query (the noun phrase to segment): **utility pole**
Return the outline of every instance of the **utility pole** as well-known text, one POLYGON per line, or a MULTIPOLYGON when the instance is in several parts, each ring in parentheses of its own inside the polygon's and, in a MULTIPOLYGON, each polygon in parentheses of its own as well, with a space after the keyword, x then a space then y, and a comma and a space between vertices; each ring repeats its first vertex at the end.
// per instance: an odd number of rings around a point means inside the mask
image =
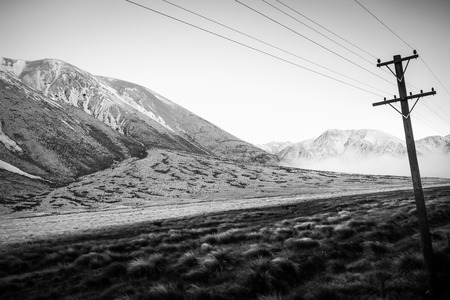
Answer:
POLYGON ((431 238, 423 192, 414 139, 411 120, 411 113, 420 98, 422 97, 436 94, 433 88, 431 92, 423 93, 422 89, 420 94, 412 95, 412 92, 408 97, 407 93, 404 74, 409 64, 410 60, 418 58, 418 53, 414 49, 414 55, 403 58, 399 55, 395 55, 392 61, 382 63, 379 59, 377 67, 385 66, 394 74, 397 79, 399 94, 399 99, 395 95, 393 99, 387 101, 385 97, 383 102, 372 103, 376 106, 388 104, 402 115, 408 156, 413 184, 414 190, 417 213, 424 263, 428 276, 429 293, 430 299, 438 299, 438 290, 433 257, 433 251, 431 238), (408 100, 417 99, 411 110, 409 109, 408 100), (391 104, 399 101, 401 105, 401 112, 391 104), (395 64, 395 74, 388 65, 395 64), (404 71, 402 61, 408 61, 404 71))

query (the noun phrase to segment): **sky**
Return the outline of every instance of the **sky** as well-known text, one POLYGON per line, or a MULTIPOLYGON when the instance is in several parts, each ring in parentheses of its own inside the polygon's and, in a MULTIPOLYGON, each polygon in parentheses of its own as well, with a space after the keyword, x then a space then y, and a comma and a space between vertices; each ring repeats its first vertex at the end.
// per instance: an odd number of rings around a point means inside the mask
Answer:
POLYGON ((411 115, 416 140, 431 135, 450 135, 450 35, 450 0, 358 0, 407 43, 400 40, 353 0, 280 0, 299 12, 354 44, 350 45, 273 0, 266 0, 324 34, 319 34, 273 8, 261 0, 239 0, 274 19, 269 20, 233 0, 169 0, 176 4, 282 49, 278 50, 182 10, 162 0, 132 0, 138 3, 206 30, 190 26, 122 0, 0 0, 0 56, 16 59, 31 60, 50 58, 63 60, 92 74, 122 79, 142 85, 158 93, 243 140, 256 144, 277 141, 297 142, 318 136, 327 129, 379 129, 404 140, 402 116, 389 106, 372 107, 372 103, 398 95, 396 79, 386 68, 376 68, 376 59, 391 61, 394 55, 410 56, 415 48, 422 59, 411 60, 405 76, 409 92, 428 91, 434 86, 437 95, 420 99, 411 115), (444 86, 437 81, 423 61, 428 65, 444 86), (329 40, 333 38, 352 52, 329 40), (323 69, 297 56, 328 68, 323 69), (345 84, 329 77, 352 84, 345 84))

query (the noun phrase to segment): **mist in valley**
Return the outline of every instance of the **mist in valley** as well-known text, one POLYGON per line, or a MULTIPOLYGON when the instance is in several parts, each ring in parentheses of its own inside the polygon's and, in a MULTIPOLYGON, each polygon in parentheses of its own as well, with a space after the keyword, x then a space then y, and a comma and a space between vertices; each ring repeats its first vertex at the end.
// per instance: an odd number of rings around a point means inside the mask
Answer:
MULTIPOLYGON (((352 173, 376 175, 386 175, 411 176, 408 158, 406 157, 383 156, 379 157, 348 157, 331 158, 320 160, 301 160, 284 162, 283 165, 288 166, 309 169, 328 171, 333 171, 347 173, 352 173)), ((422 177, 433 177, 450 178, 450 153, 432 153, 434 154, 420 155, 418 157, 420 173, 422 177)))

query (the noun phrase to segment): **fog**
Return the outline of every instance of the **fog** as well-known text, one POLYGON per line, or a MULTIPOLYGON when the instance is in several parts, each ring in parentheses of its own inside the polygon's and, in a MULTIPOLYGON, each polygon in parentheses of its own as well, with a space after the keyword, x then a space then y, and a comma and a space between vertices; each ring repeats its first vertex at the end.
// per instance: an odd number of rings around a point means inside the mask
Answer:
MULTIPOLYGON (((348 157, 342 158, 335 158, 315 161, 311 160, 307 161, 293 161, 282 163, 286 166, 289 166, 309 169, 340 172, 379 175, 392 175, 409 176, 411 175, 407 156, 403 157, 381 156, 383 157, 362 157, 352 158, 348 157)), ((422 155, 418 156, 421 177, 437 177, 450 178, 450 153, 441 153, 439 154, 422 155)))

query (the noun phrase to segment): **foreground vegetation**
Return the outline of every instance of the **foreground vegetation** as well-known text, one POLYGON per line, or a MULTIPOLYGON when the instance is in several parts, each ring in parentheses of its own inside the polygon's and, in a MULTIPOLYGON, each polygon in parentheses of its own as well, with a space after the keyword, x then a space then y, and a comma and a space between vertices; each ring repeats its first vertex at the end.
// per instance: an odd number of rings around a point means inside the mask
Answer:
MULTIPOLYGON (((426 299, 427 281, 422 262, 413 195, 411 191, 397 191, 308 201, 290 205, 223 212, 180 219, 170 219, 94 231, 88 234, 10 245, 1 245, 0 262, 0 299, 8 299, 248 299, 272 300, 303 299, 378 299, 385 294, 390 299, 426 299)), ((450 299, 450 251, 446 234, 450 232, 450 187, 426 189, 425 193, 434 246, 437 271, 441 288, 440 293, 441 299, 450 299)))

